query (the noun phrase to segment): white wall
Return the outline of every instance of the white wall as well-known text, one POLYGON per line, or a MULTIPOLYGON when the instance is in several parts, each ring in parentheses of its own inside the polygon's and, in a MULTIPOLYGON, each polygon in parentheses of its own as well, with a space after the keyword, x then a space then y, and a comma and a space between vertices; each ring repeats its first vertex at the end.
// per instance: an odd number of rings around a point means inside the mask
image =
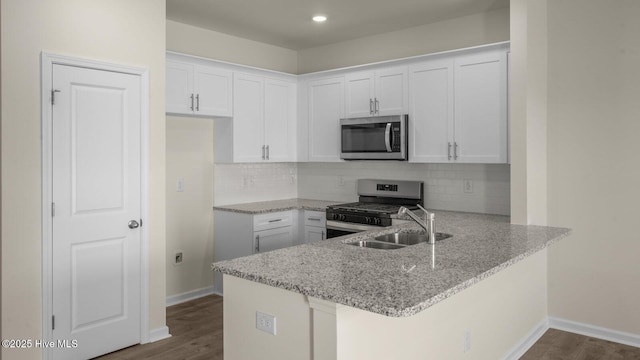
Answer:
POLYGON ((509 215, 510 207, 510 190, 509 165, 457 164, 413 164, 393 161, 385 162, 368 162, 356 161, 343 163, 302 163, 298 165, 298 197, 324 200, 357 201, 356 180, 364 178, 425 181, 425 206, 430 209, 509 215), (471 180, 473 185, 473 193, 464 193, 463 180, 471 180), (339 183, 342 177, 344 185, 339 183))
POLYGON ((640 169, 638 157, 640 153, 640 30, 640 1, 566 0, 548 2, 549 112, 548 150, 549 154, 549 224, 573 228, 573 236, 561 242, 549 250, 549 315, 640 335, 640 237, 638 229, 638 205, 640 201, 640 169))
MULTIPOLYGON (((4 0, 0 3, 2 74, 2 148, 1 155, 2 179, 2 338, 17 339, 42 339, 41 196, 41 180, 40 55, 42 51, 148 68, 150 76, 149 189, 149 214, 148 225, 150 248, 150 303, 149 324, 150 330, 165 326, 165 139, 164 91, 165 13, 164 2, 153 0, 97 0, 89 2, 78 0, 52 1, 30 0, 4 0)), ((19 350, 2 349, 3 359, 32 359, 41 357, 41 349, 19 350)))
POLYGON ((509 40, 509 8, 504 8, 491 11, 382 34, 299 51, 298 56, 298 73, 301 74, 401 58, 498 42, 509 40))
POLYGON ((213 144, 213 132, 214 120, 200 118, 167 116, 167 150, 166 194, 167 204, 166 219, 167 257, 167 297, 213 286, 213 274, 209 266, 213 261, 213 144), (183 252, 183 261, 177 266, 174 261, 176 251, 183 252), (182 178, 184 186, 182 192, 177 191, 178 178, 182 178))
POLYGON ((167 50, 244 65, 257 67, 294 74, 297 74, 297 62, 298 56, 296 51, 258 42, 188 25, 173 21, 167 20, 167 50))

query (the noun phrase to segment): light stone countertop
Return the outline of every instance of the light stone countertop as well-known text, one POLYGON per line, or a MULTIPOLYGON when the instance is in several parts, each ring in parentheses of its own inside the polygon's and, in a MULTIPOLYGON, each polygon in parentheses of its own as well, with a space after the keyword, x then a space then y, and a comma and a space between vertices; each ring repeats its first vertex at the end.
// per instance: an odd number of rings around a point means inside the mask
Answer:
POLYGON ((325 211, 327 206, 337 204, 343 203, 346 201, 330 201, 294 198, 292 199, 278 200, 259 202, 214 206, 213 209, 218 210, 241 213, 252 214, 260 214, 297 209, 302 210, 325 211))
POLYGON ((409 232, 421 230, 414 222, 407 223, 391 229, 365 232, 287 248, 265 253, 214 263, 212 269, 226 274, 333 302, 392 317, 405 317, 414 315, 480 281, 547 247, 552 243, 570 234, 570 229, 539 226, 510 225, 508 216, 436 211, 437 232, 451 233, 453 237, 441 241, 434 245, 423 243, 396 250, 381 250, 354 246, 345 244, 404 229, 409 232))

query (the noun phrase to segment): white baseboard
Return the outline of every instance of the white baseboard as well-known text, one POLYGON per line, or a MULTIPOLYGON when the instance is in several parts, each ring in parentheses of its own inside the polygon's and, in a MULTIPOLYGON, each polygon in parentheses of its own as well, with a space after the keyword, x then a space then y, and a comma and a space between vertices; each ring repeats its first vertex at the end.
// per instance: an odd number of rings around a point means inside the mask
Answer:
POLYGON ((628 333, 592 325, 554 317, 547 317, 531 330, 532 331, 514 346, 503 358, 505 360, 516 360, 526 353, 529 348, 538 341, 547 330, 551 328, 600 339, 640 348, 640 335, 628 333))
POLYGON ((149 343, 152 343, 161 340, 166 339, 171 337, 171 335, 169 332, 169 328, 166 326, 162 326, 164 327, 157 328, 150 331, 149 336, 149 343))
POLYGON ((529 348, 535 344, 549 328, 548 322, 548 318, 545 318, 537 325, 531 330, 529 334, 522 338, 503 358, 503 360, 517 360, 525 354, 529 348))
POLYGON ((593 325, 581 323, 559 318, 549 317, 549 327, 552 328, 569 332, 618 343, 640 348, 640 335, 618 331, 593 325))
POLYGON ((166 306, 170 306, 179 304, 188 301, 193 300, 209 295, 214 294, 214 286, 198 289, 183 293, 169 296, 166 297, 166 306))

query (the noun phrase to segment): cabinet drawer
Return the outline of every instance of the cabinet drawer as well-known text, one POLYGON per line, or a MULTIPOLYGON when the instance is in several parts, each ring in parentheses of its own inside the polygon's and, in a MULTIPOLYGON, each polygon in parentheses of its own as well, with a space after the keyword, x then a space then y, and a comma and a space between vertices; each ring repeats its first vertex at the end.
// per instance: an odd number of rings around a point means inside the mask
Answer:
POLYGON ((323 227, 323 229, 326 225, 326 212, 315 211, 305 210, 304 213, 304 222, 305 226, 310 226, 323 227))
POLYGON ((285 211, 283 212, 279 212, 256 215, 253 218, 253 231, 259 231, 278 228, 292 225, 292 211, 285 211))

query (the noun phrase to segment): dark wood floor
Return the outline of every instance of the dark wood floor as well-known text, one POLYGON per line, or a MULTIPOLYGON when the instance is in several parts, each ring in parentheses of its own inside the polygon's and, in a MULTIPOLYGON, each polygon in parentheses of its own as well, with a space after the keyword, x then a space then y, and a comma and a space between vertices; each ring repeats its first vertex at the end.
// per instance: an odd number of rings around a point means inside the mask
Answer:
POLYGON ((202 359, 213 360, 223 360, 223 297, 212 295, 173 306, 167 308, 167 324, 173 337, 153 343, 134 346, 97 358, 101 360, 140 360, 144 359, 165 360, 198 360, 202 359))
POLYGON ((593 338, 575 334, 555 329, 549 329, 519 360, 553 360, 557 359, 564 360, 599 360, 608 359, 615 360, 640 360, 640 348, 633 347, 612 342, 593 338))
MULTIPOLYGON (((137 360, 141 359, 170 360, 182 359, 187 360, 223 360, 223 316, 222 297, 212 295, 167 308, 167 321, 172 337, 152 344, 138 345, 97 358, 101 360, 137 360)), ((633 347, 570 333, 550 328, 526 353, 520 360, 640 360, 640 348, 633 347)))

